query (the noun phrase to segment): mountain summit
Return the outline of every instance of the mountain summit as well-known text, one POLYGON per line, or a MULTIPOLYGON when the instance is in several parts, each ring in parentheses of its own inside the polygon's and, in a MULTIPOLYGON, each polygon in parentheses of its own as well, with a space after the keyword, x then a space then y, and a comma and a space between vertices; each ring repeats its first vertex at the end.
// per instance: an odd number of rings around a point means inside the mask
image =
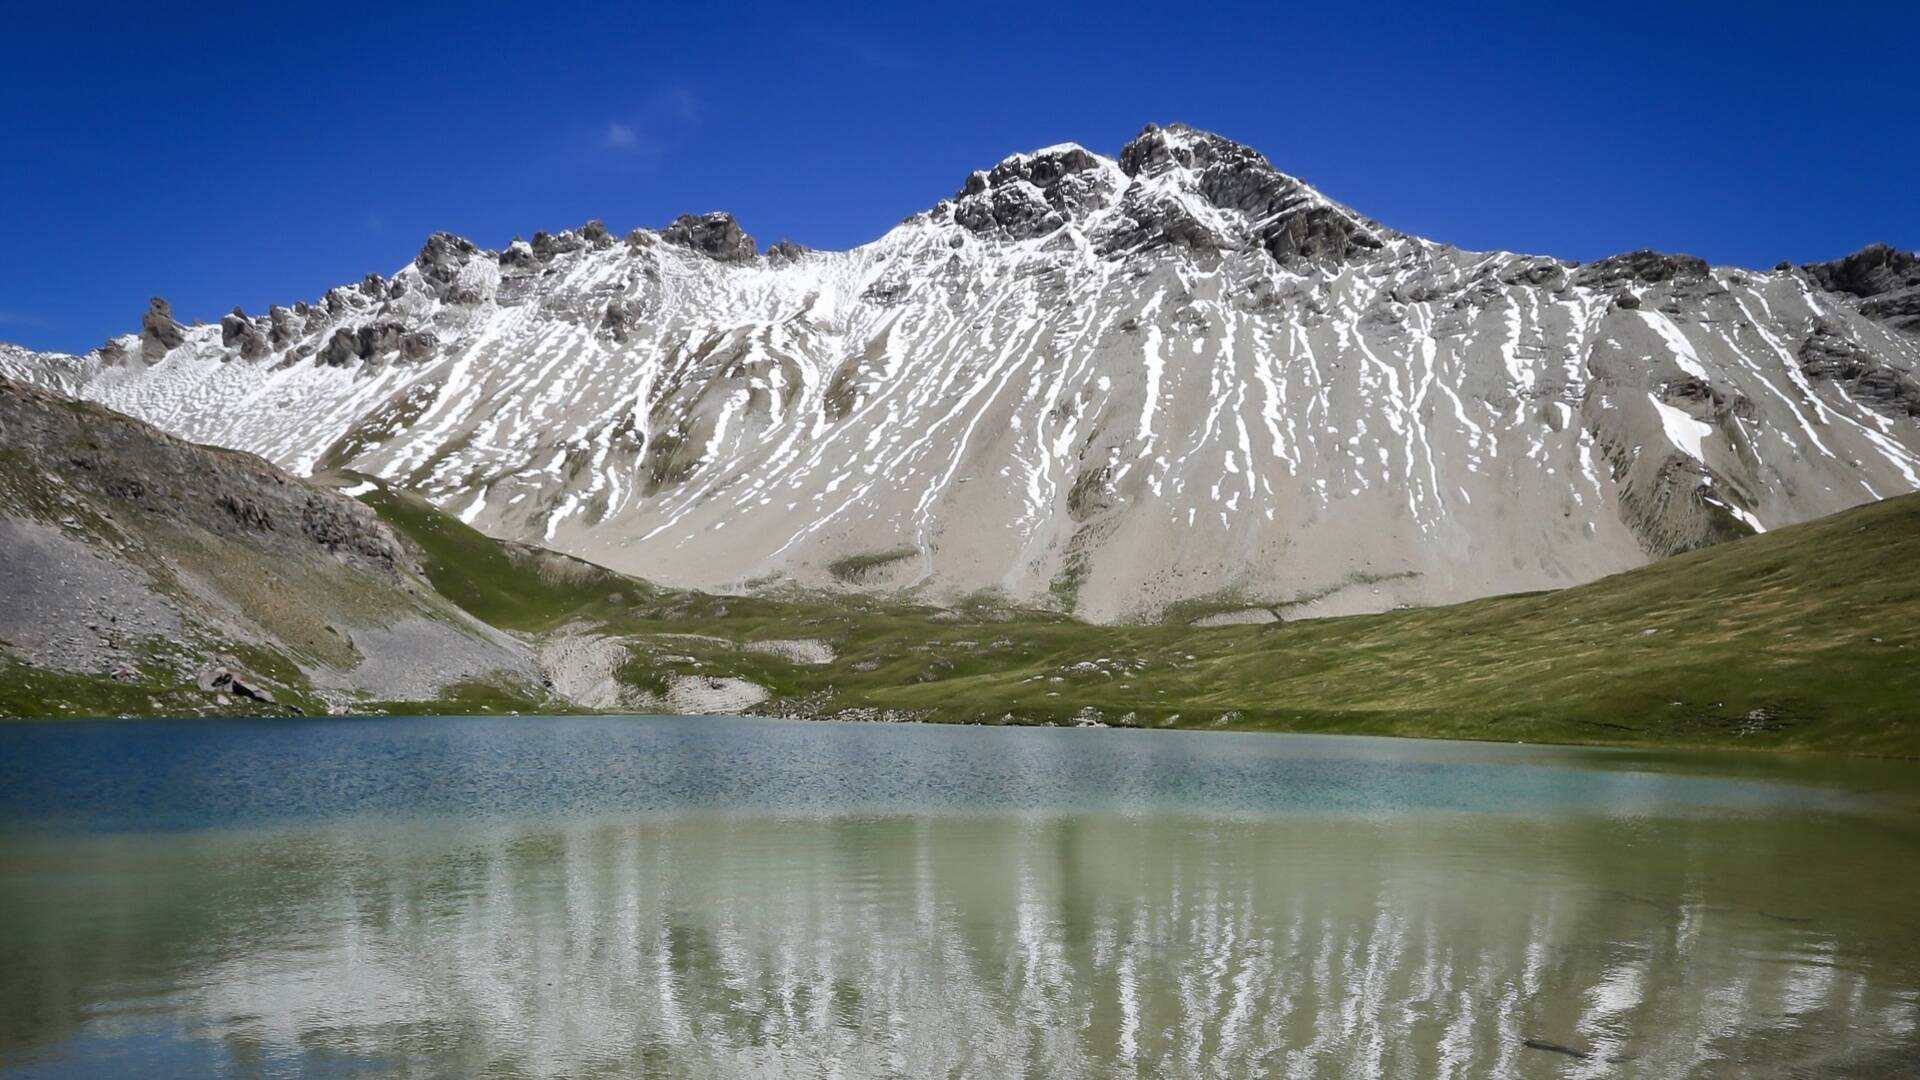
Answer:
POLYGON ((757 245, 728 214, 708 212, 618 237, 596 222, 493 250, 437 233, 406 268, 331 290, 322 299, 185 327, 157 300, 140 327, 82 358, 0 350, 0 372, 95 400, 200 442, 251 450, 301 474, 348 468, 415 489, 489 534, 547 545, 665 583, 727 589, 770 583, 998 596, 1109 620, 1162 614, 1235 621, 1359 611, 1574 584, 1672 553, 1920 488, 1920 259, 1880 247, 1832 263, 1755 272, 1647 251, 1587 263, 1461 249, 1393 231, 1331 200, 1232 140, 1177 125, 1148 127, 1111 159, 1070 143, 1008 157, 871 243, 842 253, 757 245))
POLYGON ((929 217, 938 222, 944 215, 978 235, 1006 239, 1032 239, 1072 226, 1108 255, 1122 256, 1165 245, 1205 251, 1266 251, 1273 256, 1341 259, 1353 252, 1379 250, 1386 231, 1326 199, 1303 182, 1275 170, 1260 153, 1219 136, 1178 125, 1163 128, 1151 124, 1122 150, 1117 161, 1096 155, 1073 143, 1007 158, 990 171, 974 173, 952 203, 939 206, 929 217))

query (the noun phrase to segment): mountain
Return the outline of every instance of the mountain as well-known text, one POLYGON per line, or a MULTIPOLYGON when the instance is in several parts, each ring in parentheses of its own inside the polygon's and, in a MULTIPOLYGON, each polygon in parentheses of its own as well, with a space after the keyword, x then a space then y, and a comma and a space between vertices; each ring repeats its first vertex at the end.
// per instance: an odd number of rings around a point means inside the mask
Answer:
POLYGON ((712 213, 617 237, 596 222, 492 251, 436 233, 411 264, 302 303, 185 327, 156 299, 140 328, 81 358, 0 350, 0 372, 117 408, 194 441, 252 451, 297 474, 349 469, 416 492, 492 536, 552 548, 670 585, 737 591, 782 583, 955 599, 988 594, 1102 621, 1148 619, 1198 602, 1216 622, 1364 612, 1581 583, 1671 554, 1920 489, 1920 259, 1879 246, 1831 263, 1754 272, 1644 250, 1589 263, 1457 248, 1398 232, 1338 204, 1229 139, 1179 126, 1149 127, 1111 159, 1070 144, 1008 157, 871 243, 840 253, 757 245, 728 214, 712 213))
POLYGON ((946 609, 863 595, 783 588, 743 597, 667 589, 551 552, 487 537, 412 493, 354 472, 304 482, 249 454, 191 445, 122 415, 3 379, 0 386, 0 717, 347 711, 359 713, 611 710, 754 713, 847 719, 1309 730, 1544 741, 1804 748, 1910 755, 1920 748, 1920 579, 1905 571, 1920 555, 1920 493, 1685 554, 1569 589, 1368 615, 1195 630, 1222 602, 1178 604, 1173 624, 1107 626, 976 598, 946 609))

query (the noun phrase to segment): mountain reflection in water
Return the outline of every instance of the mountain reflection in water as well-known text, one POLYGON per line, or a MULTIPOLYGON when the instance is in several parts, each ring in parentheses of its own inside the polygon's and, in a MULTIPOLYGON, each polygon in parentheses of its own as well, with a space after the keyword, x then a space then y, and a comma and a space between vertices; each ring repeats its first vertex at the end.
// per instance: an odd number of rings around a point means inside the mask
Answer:
POLYGON ((1082 814, 676 815, 541 823, 335 823, 270 830, 9 838, 0 886, 0 1071, 45 1076, 67 1060, 154 1073, 769 1076, 1671 1076, 1703 1072, 1886 1072, 1920 1049, 1920 951, 1897 911, 1914 895, 1915 872, 1894 866, 1853 878, 1876 828, 1803 812, 1632 819, 1593 814, 1222 817, 1176 812, 1082 814))

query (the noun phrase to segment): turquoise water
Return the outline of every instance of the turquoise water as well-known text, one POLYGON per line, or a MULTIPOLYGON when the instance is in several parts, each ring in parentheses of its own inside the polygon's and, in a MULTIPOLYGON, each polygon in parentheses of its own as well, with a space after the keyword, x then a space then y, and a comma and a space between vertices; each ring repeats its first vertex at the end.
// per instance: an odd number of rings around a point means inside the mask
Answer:
POLYGON ((1920 874, 1910 766, 1329 737, 817 724, 753 719, 586 717, 27 724, 0 733, 0 1075, 586 1076, 1889 1075, 1920 1059, 1920 945, 1910 911, 1920 874))

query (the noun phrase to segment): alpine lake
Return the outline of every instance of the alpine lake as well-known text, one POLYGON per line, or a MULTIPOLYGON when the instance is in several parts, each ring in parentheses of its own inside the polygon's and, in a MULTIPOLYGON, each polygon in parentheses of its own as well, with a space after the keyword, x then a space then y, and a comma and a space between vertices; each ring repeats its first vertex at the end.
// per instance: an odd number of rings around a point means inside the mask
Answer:
POLYGON ((0 1077, 177 1076, 1176 1077, 1891 1076, 1920 1069, 1920 765, 1813 755, 1660 752, 1327 736, 821 723, 743 718, 593 716, 17 723, 0 726, 0 1077))

